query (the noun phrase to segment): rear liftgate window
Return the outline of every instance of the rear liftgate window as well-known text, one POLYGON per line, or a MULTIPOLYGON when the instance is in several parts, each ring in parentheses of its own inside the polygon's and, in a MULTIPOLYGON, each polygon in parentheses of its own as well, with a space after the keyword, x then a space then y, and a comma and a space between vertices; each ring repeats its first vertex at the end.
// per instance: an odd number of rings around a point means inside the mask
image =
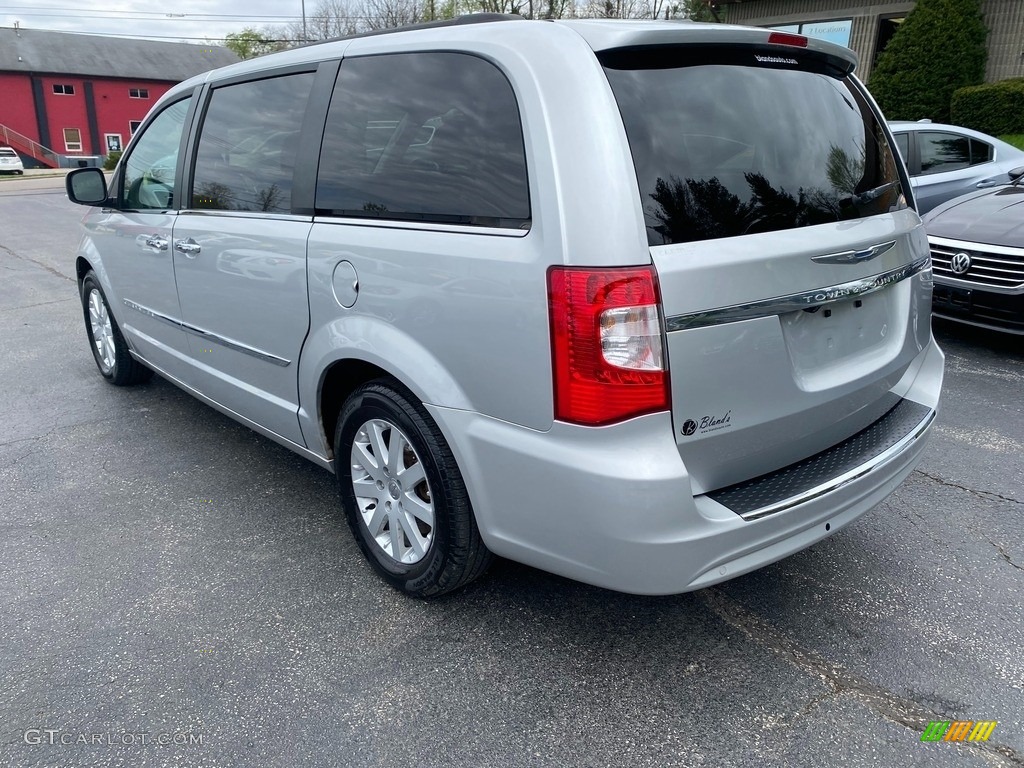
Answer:
POLYGON ((615 50, 600 55, 621 113, 636 168, 650 245, 659 245, 766 232, 866 217, 906 207, 896 163, 881 126, 858 89, 833 60, 802 51, 780 55, 778 48, 688 46, 615 50))
POLYGON ((349 59, 342 64, 330 107, 321 154, 316 194, 316 212, 327 215, 508 228, 529 228, 530 211, 523 137, 516 99, 509 81, 493 64, 476 56, 453 53, 416 53, 383 55, 349 59))

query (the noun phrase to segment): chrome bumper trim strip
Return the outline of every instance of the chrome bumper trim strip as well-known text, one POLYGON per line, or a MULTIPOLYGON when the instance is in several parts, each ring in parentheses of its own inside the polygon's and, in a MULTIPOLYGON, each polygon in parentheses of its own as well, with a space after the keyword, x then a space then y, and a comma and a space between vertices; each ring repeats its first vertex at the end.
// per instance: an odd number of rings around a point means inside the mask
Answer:
POLYGON ((936 411, 931 410, 921 422, 897 443, 868 461, 840 475, 804 492, 763 507, 740 514, 743 520, 751 521, 784 511, 801 504, 806 503, 838 489, 886 464, 904 451, 924 434, 931 425, 937 415, 936 411))
POLYGON ((908 265, 873 276, 822 288, 744 304, 738 304, 694 313, 671 316, 666 319, 667 332, 671 332, 784 314, 806 308, 820 306, 868 294, 913 276, 930 268, 930 255, 908 265))

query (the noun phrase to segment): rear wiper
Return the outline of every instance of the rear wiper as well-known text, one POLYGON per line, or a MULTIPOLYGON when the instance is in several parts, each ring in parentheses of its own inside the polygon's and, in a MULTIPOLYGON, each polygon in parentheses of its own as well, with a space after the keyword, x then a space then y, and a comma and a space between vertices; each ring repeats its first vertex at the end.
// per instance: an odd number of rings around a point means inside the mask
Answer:
POLYGON ((895 180, 868 190, 862 193, 855 194, 840 199, 839 203, 841 207, 850 205, 859 206, 874 201, 891 189, 899 185, 901 181, 895 180))

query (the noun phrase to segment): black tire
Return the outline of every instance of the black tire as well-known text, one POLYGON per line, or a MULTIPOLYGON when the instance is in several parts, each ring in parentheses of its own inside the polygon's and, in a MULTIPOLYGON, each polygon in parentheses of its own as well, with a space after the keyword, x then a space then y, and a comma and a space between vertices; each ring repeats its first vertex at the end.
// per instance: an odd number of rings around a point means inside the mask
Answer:
POLYGON ((110 383, 119 386, 130 386, 148 381, 153 375, 152 371, 132 357, 117 324, 115 316, 111 311, 105 295, 94 272, 90 270, 82 281, 81 294, 87 337, 100 374, 110 383), (90 316, 90 299, 95 291, 109 316, 113 353, 111 366, 106 365, 98 350, 90 316))
MULTIPOLYGON (((422 406, 408 390, 394 382, 382 379, 370 382, 358 388, 345 402, 340 415, 334 441, 336 470, 342 503, 349 525, 362 552, 380 576, 394 587, 411 596, 424 598, 438 596, 460 588, 482 575, 490 563, 491 555, 480 537, 467 491, 453 454, 437 426, 422 406), (433 508, 433 525, 429 530, 430 542, 419 560, 412 563, 400 562, 383 548, 371 533, 356 496, 353 480, 352 448, 362 429, 376 419, 398 427, 415 454, 403 454, 421 465, 426 482, 426 498, 433 508)), ((405 488, 397 485, 390 498, 408 500, 405 488)), ((409 536, 401 531, 400 541, 411 547, 409 536)), ((425 524, 407 518, 418 525, 421 535, 426 529, 425 524)), ((422 480, 417 492, 424 497, 422 480)), ((365 473, 364 482, 375 482, 365 473)), ((380 488, 383 499, 389 491, 380 488)), ((389 429, 386 439, 393 440, 389 429)))

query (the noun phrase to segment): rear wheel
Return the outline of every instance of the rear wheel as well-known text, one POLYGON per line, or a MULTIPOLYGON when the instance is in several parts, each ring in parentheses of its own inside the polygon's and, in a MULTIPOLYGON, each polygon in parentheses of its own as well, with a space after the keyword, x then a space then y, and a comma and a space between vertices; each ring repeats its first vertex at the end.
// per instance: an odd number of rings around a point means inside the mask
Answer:
POLYGON ((93 271, 88 271, 82 283, 82 300, 87 334, 93 354, 101 375, 113 385, 126 386, 143 382, 151 378, 153 372, 133 358, 111 312, 105 296, 93 271))
POLYGON ((362 386, 349 397, 341 412, 335 438, 335 452, 339 489, 347 518, 359 547, 378 573, 393 586, 412 596, 431 597, 455 590, 482 575, 492 557, 480 538, 466 488, 452 453, 436 425, 419 402, 407 390, 388 381, 380 380, 362 386))

